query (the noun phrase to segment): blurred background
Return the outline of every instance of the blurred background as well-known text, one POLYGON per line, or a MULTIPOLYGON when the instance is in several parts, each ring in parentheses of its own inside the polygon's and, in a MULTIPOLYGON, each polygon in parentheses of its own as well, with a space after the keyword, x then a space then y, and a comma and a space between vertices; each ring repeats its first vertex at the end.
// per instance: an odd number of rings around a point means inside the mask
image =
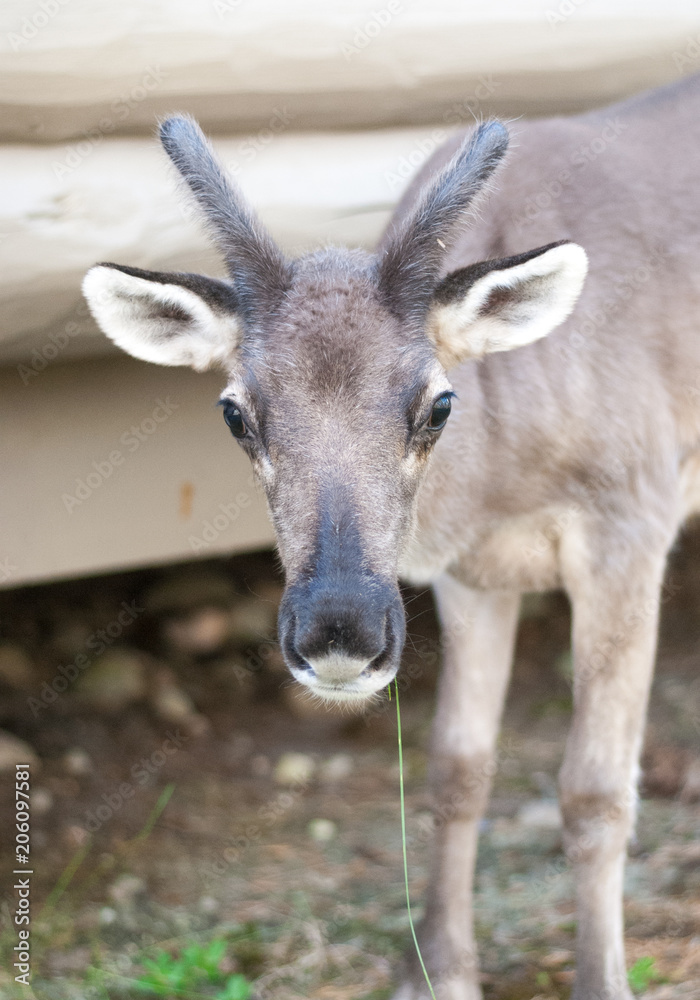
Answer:
MULTIPOLYGON (((237 997, 386 998, 409 931, 401 880, 394 707, 386 702, 361 717, 338 716, 310 704, 289 684, 275 641, 275 617, 282 584, 263 501, 216 408, 221 377, 139 363, 118 353, 95 326, 80 295, 81 276, 97 260, 221 275, 221 267, 154 137, 157 117, 180 110, 194 114, 277 240, 293 255, 328 241, 372 247, 411 176, 450 133, 484 118, 573 114, 700 71, 700 6, 689 0, 375 0, 131 0, 4 0, 0 12, 0 689, 0 807, 9 830, 13 763, 29 759, 33 773, 34 981, 29 991, 0 970, 0 996, 67 998, 158 995, 237 997)), ((526 598, 493 798, 480 859, 478 917, 486 997, 567 997, 571 982, 573 896, 561 853, 555 779, 570 710, 569 612, 564 597, 554 594, 526 598)), ((640 828, 629 872, 628 947, 637 989, 658 997, 700 998, 700 691, 699 687, 700 534, 689 529, 678 544, 663 596, 662 639, 645 754, 640 828)), ((430 594, 407 590, 410 640, 403 669, 412 885, 419 914, 432 823, 424 785, 425 753, 440 646, 430 594)), ((16 939, 10 921, 10 838, 1 859, 5 957, 16 939)))

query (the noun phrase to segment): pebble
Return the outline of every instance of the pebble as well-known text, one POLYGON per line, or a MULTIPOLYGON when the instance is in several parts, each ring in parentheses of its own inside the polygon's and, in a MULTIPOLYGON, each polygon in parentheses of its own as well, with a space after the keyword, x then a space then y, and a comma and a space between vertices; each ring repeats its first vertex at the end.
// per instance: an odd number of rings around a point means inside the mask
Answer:
POLYGON ((110 887, 108 892, 111 900, 116 904, 122 906, 129 906, 137 897, 146 891, 146 884, 144 880, 136 876, 129 874, 123 874, 118 877, 110 887))
POLYGON ((17 763, 25 763, 34 768, 40 767, 40 760, 32 748, 25 742, 11 734, 0 730, 0 773, 13 772, 17 763))
POLYGON ((334 839, 337 834, 337 827, 335 823, 326 819, 319 818, 309 822, 307 829, 312 839, 318 843, 327 843, 334 839))
POLYGON ((99 914, 99 922, 103 925, 111 925, 118 919, 118 915, 115 909, 111 907, 101 907, 99 914))
POLYGON ((143 658, 137 651, 125 647, 106 651, 81 675, 76 683, 76 691, 84 702, 96 709, 110 713, 119 712, 128 705, 142 699, 147 691, 143 658))
POLYGON ((50 791, 43 787, 36 787, 30 794, 30 811, 35 815, 40 816, 49 812, 54 804, 54 799, 50 791))
POLYGON ((228 613, 221 607, 205 606, 184 617, 173 618, 165 622, 163 629, 164 638, 169 645, 182 652, 195 656, 205 655, 217 652, 225 645, 231 635, 231 627, 228 613))
POLYGON ((12 643, 0 643, 0 681, 13 689, 21 691, 30 691, 34 686, 35 682, 33 662, 20 646, 12 643))
POLYGON ((562 825, 561 813, 557 802, 542 799, 534 800, 524 804, 517 812, 517 822, 523 826, 535 828, 555 830, 561 829, 562 825))
POLYGON ((198 738, 207 733, 211 729, 209 720, 203 715, 198 713, 192 700, 186 692, 179 686, 175 674, 166 667, 162 667, 154 673, 152 680, 150 702, 157 715, 164 721, 183 725, 191 736, 198 738))
POLYGON ((344 780, 351 775, 354 769, 354 765, 352 757, 347 754, 337 754, 322 762, 320 769, 320 776, 322 780, 329 783, 333 783, 344 780))
POLYGON ((274 778, 275 782, 282 785, 307 784, 311 779, 316 768, 316 764, 313 758, 305 753, 290 752, 282 755, 278 761, 274 771, 274 778))
POLYGON ((65 771, 72 776, 83 776, 89 774, 93 768, 92 761, 88 753, 83 749, 79 747, 74 747, 65 752, 61 759, 61 763, 65 771))
POLYGON ((89 839, 90 835, 83 827, 76 825, 70 825, 64 829, 63 835, 64 839, 69 846, 74 848, 84 846, 89 839))
POLYGON ((202 896, 198 903, 198 908, 201 913, 208 914, 217 914, 220 908, 218 900, 211 896, 202 896))
POLYGON ((173 674, 168 669, 161 669, 153 679, 153 688, 150 699, 152 706, 161 719, 171 722, 179 722, 191 716, 196 714, 195 706, 188 694, 179 687, 173 674))

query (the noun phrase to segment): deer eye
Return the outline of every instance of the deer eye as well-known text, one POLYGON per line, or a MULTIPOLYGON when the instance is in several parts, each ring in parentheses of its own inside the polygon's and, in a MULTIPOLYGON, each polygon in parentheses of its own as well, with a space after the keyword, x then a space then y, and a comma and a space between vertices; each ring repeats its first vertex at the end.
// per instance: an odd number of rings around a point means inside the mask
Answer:
POLYGON ((445 393, 435 401, 429 418, 426 425, 428 429, 435 431, 442 429, 446 423, 451 411, 451 393, 445 393))
POLYGON ((247 432, 247 428, 240 410, 235 404, 227 400, 222 403, 224 418, 233 436, 239 439, 244 438, 247 432))

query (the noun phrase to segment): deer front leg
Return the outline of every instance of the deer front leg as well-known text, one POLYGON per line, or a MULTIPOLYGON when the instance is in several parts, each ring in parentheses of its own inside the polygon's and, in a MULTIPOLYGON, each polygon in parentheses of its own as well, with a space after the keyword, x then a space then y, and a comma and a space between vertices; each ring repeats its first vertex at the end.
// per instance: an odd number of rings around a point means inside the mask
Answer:
POLYGON ((623 876, 627 842, 634 824, 638 767, 647 702, 655 655, 659 598, 666 552, 653 558, 642 554, 612 579, 609 573, 595 574, 579 567, 568 588, 573 604, 574 714, 560 777, 560 799, 564 822, 564 845, 576 879, 578 921, 576 982, 572 1000, 630 1000, 631 994, 627 983, 623 935, 623 876))
MULTIPOLYGON (((495 766, 496 738, 511 666, 520 595, 509 592, 477 592, 467 588, 446 574, 434 586, 442 629, 443 657, 431 748, 430 781, 435 810, 431 873, 425 917, 418 934, 422 952, 438 1000, 479 1000, 481 993, 478 978, 478 962, 473 930, 472 893, 479 823, 485 809, 495 766)), ((406 978, 394 1000, 430 1000, 430 995, 417 959, 411 945, 406 978)))

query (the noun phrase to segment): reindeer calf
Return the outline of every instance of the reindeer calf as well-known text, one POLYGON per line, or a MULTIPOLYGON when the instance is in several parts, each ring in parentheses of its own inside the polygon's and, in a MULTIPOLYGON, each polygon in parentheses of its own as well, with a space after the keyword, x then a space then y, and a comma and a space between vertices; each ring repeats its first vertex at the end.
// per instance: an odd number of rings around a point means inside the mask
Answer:
MULTIPOLYGON (((445 1000, 476 1000, 480 995, 474 949, 471 897, 477 838, 512 656, 521 592, 564 587, 573 606, 574 717, 560 777, 565 847, 576 874, 578 911, 576 1000, 628 1000, 623 942, 622 885, 626 844, 633 824, 638 761, 655 650, 659 596, 667 553, 684 518, 700 508, 700 394, 686 391, 700 373, 700 207, 696 177, 700 138, 700 81, 695 78, 601 112, 521 124, 510 156, 505 126, 490 121, 439 149, 404 198, 376 253, 329 249, 288 261, 224 175, 196 124, 186 117, 172 117, 161 126, 162 143, 207 217, 228 268, 229 281, 101 263, 88 272, 83 289, 100 327, 135 357, 166 365, 221 366, 228 380, 221 398, 224 420, 250 459, 267 497, 287 580, 279 618, 279 638, 290 670, 298 681, 328 700, 361 702, 385 687, 398 670, 406 626, 397 579, 433 585, 446 639, 431 757, 431 782, 436 802, 461 801, 464 807, 437 831, 421 944, 433 982, 445 1000), (471 225, 467 211, 495 172, 495 182, 471 225)), ((414 963, 395 995, 402 1000, 426 998, 426 986, 414 963)))

